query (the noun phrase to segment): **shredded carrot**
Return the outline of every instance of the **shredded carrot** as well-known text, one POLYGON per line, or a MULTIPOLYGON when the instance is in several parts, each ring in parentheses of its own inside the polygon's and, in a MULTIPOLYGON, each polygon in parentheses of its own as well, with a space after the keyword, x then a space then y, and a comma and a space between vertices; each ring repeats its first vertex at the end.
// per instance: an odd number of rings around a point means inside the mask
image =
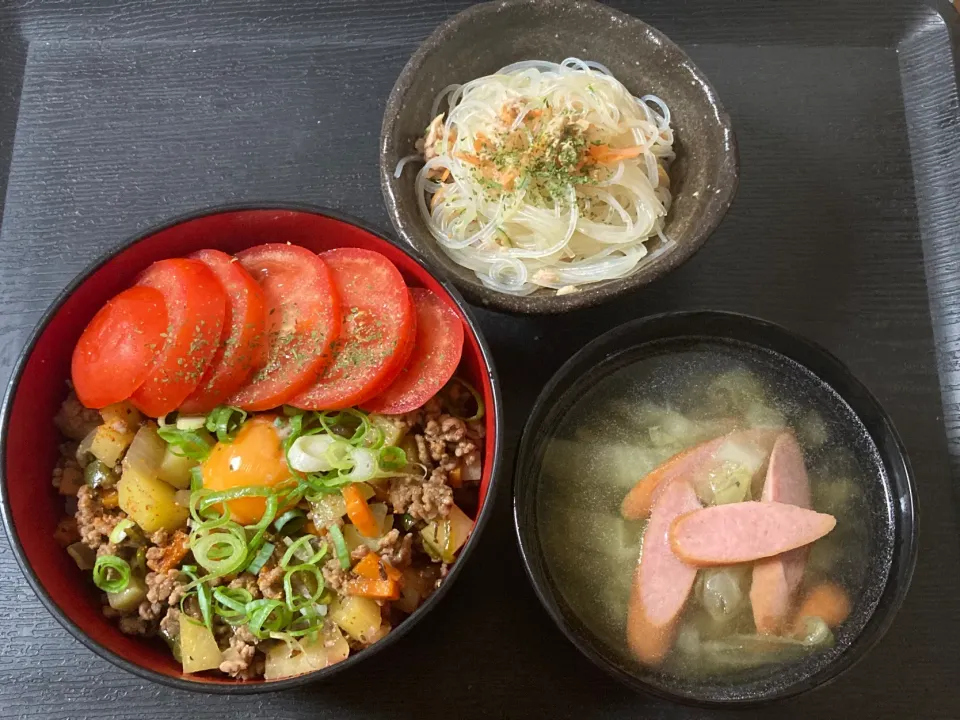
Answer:
POLYGON ((454 153, 454 157, 462 161, 475 166, 481 164, 480 158, 475 155, 467 153, 454 153))
POLYGON ((514 180, 518 177, 519 173, 515 170, 510 170, 499 176, 498 180, 503 187, 508 190, 512 190, 513 188, 514 180))
POLYGON ((347 580, 343 585, 345 592, 349 595, 364 597, 373 599, 396 600, 400 598, 400 588, 399 583, 391 579, 377 579, 361 578, 354 580, 347 580))
POLYGON ((399 583, 403 576, 401 572, 385 561, 376 553, 371 552, 364 556, 353 568, 353 572, 361 577, 373 580, 391 580, 399 583))
POLYGON ((637 146, 625 148, 611 148, 606 144, 590 146, 588 153, 592 159, 601 164, 607 164, 640 156, 642 152, 642 147, 637 146))
POLYGON ((350 520, 361 534, 369 538, 374 538, 380 536, 380 528, 367 502, 354 483, 344 487, 341 491, 346 503, 347 514, 350 520))
POLYGON ((433 196, 430 203, 430 209, 433 210, 440 199, 444 193, 444 189, 440 188, 433 196))
POLYGON ((445 182, 449 178, 451 173, 450 172, 449 168, 445 168, 443 173, 441 176, 440 180, 441 182, 445 182))

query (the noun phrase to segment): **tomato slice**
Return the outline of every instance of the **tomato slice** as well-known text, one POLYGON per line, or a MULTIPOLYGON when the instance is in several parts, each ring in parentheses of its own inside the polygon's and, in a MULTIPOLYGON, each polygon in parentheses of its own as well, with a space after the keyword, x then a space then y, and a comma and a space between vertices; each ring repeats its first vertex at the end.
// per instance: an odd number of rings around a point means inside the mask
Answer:
POLYGON ((138 285, 155 288, 164 296, 168 313, 168 323, 165 333, 165 343, 157 356, 156 364, 147 379, 131 396, 131 402, 145 414, 151 417, 160 417, 176 409, 197 387, 219 345, 226 307, 226 295, 213 272, 201 261, 181 258, 156 261, 138 279, 138 285))
POLYGON ((362 405, 364 410, 386 414, 401 414, 419 408, 431 398, 449 381, 460 362, 464 336, 463 325, 458 314, 437 295, 427 289, 411 288, 410 292, 416 311, 416 336, 415 347, 407 364, 396 380, 379 395, 362 405))
POLYGON ((266 244, 238 253, 238 260, 260 285, 264 293, 267 312, 265 343, 266 347, 266 362, 230 400, 230 404, 252 411, 268 410, 283 404, 314 383, 330 364, 333 345, 339 337, 341 322, 341 305, 329 268, 319 256, 302 247, 282 244, 266 244))
POLYGON ((415 314, 408 290, 399 272, 390 260, 378 252, 357 248, 340 248, 320 254, 331 270, 343 309, 343 326, 332 364, 317 383, 290 401, 289 405, 308 410, 333 410, 351 407, 378 394, 396 378, 408 360, 413 348, 412 340, 415 333, 415 314))
POLYGON ((219 346, 197 388, 179 407, 180 411, 194 414, 207 413, 224 402, 241 388, 253 372, 263 365, 266 355, 263 340, 266 317, 265 300, 261 287, 235 258, 219 250, 207 249, 194 253, 189 257, 204 263, 214 274, 226 293, 226 311, 219 346))
POLYGON ((167 326, 167 311, 162 293, 153 288, 135 286, 115 296, 100 309, 84 330, 73 352, 71 367, 72 382, 79 399, 86 407, 98 409, 127 399, 146 380, 154 366, 157 350, 164 345, 163 335, 167 326))

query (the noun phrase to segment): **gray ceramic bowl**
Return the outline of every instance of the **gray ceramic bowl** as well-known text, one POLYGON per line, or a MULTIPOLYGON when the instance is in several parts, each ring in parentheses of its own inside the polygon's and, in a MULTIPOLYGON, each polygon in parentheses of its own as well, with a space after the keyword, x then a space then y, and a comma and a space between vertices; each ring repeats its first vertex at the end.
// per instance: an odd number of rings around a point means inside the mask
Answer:
MULTIPOLYGON (((670 271, 691 256, 717 227, 733 199, 738 185, 738 160, 736 143, 729 119, 707 79, 684 52, 661 33, 637 19, 590 0, 501 0, 471 7, 446 21, 422 44, 403 69, 387 101, 381 133, 380 171, 383 194, 391 221, 402 238, 448 274, 470 302, 499 310, 520 313, 557 313, 598 304, 646 284, 670 271), (414 188, 416 170, 409 168, 397 180, 393 174, 399 159, 414 152, 414 144, 429 123, 432 102, 443 87, 490 74, 508 64, 525 59, 543 59, 559 62, 570 55, 603 63, 635 95, 654 94, 665 100, 672 113, 677 159, 670 171, 674 198, 664 232, 677 244, 650 264, 641 265, 630 276, 584 287, 580 292, 559 296, 547 290, 519 298, 485 288, 472 272, 451 261, 431 236, 420 215, 414 188)), ((646 245, 655 252, 659 239, 646 245)))

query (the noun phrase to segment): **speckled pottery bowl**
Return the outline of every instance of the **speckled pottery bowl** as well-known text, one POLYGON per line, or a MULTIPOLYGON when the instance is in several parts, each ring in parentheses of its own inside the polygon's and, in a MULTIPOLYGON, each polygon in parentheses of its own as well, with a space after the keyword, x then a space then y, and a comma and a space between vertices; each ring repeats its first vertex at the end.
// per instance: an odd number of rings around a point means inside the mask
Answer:
MULTIPOLYGON (((381 133, 380 158, 381 185, 390 218, 399 235, 449 276, 470 302, 512 313, 556 313, 595 305, 645 285, 688 260, 718 226, 735 195, 738 183, 738 153, 730 119, 705 76, 682 50, 661 33, 640 20, 590 0, 504 0, 476 5, 450 18, 430 35, 404 67, 387 101, 381 133), (634 95, 655 94, 665 101, 671 111, 677 158, 670 171, 673 200, 664 231, 676 244, 624 277, 587 286, 575 293, 560 296, 546 289, 525 297, 507 295, 484 287, 473 272, 455 263, 434 240, 422 219, 415 194, 416 171, 411 167, 395 179, 394 172, 399 159, 414 152, 414 144, 429 123, 432 102, 443 87, 488 75, 513 62, 539 58, 559 62, 570 55, 603 63, 634 95)), ((652 255, 658 248, 661 240, 646 243, 652 255)))

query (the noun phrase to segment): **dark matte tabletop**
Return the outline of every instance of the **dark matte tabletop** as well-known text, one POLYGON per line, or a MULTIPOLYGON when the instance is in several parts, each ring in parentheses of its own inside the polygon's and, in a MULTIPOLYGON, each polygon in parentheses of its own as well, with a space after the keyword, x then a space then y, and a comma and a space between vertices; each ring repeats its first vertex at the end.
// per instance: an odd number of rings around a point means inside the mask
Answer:
MULTIPOLYGON (((899 427, 916 472, 921 510, 920 557, 910 594, 888 635, 858 666, 828 687, 786 703, 743 713, 763 718, 960 718, 960 559, 953 487, 960 467, 960 302, 956 179, 959 166, 956 83, 943 81, 950 48, 944 23, 928 6, 903 0, 812 2, 621 0, 614 4, 654 24, 680 43, 712 80, 733 118, 741 147, 742 177, 738 198, 715 236, 688 264, 645 290, 601 309, 561 317, 514 318, 478 311, 504 383, 509 459, 528 409, 549 375, 582 344, 629 317, 673 309, 717 308, 758 314, 806 335, 838 354, 875 393, 899 427)), ((376 160, 382 108, 395 78, 418 42, 464 1, 276 0, 116 0, 0 1, 0 379, 5 381, 31 327, 69 280, 102 252, 156 222, 205 206, 248 201, 300 201, 337 208, 389 229, 378 186, 376 160)), ((549 621, 523 574, 512 528, 509 467, 482 543, 445 601, 401 643, 331 682, 281 694, 239 697, 191 694, 148 683, 105 662, 72 639, 50 616, 25 584, 5 538, 0 539, 0 718, 330 718, 719 718, 729 713, 683 707, 633 694, 590 665, 549 621)), ((955 34, 953 11, 943 1, 938 6, 955 34)))

